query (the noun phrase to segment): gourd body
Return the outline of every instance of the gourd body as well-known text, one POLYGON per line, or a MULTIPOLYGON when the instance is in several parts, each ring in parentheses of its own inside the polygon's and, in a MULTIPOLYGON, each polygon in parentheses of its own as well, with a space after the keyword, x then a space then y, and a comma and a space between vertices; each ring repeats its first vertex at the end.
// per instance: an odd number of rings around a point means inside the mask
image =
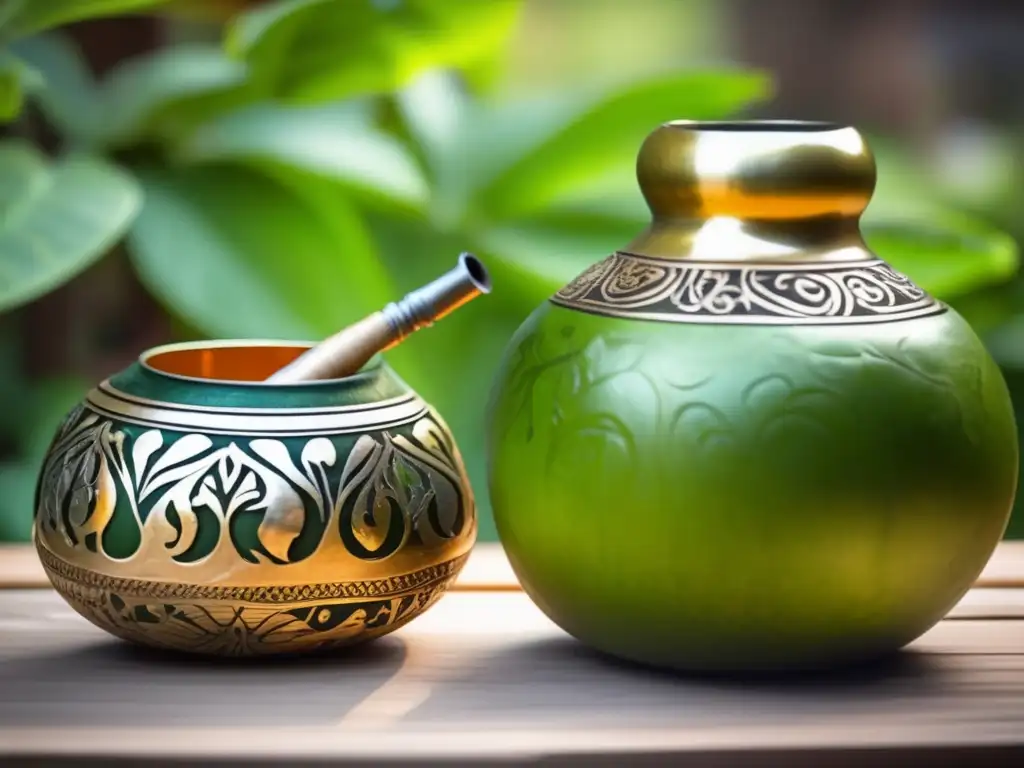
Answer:
POLYGON ((57 591, 83 616, 114 635, 144 645, 210 655, 252 656, 337 648, 384 635, 413 619, 439 599, 460 571, 476 538, 476 510, 462 461, 444 422, 379 359, 354 376, 306 385, 265 385, 258 382, 304 349, 274 342, 212 342, 159 348, 142 356, 139 363, 95 387, 61 424, 43 466, 38 486, 34 538, 42 563, 57 591))
MULTIPOLYGON (((638 171, 656 221, 636 242, 588 270, 530 316, 510 343, 493 392, 489 418, 490 493, 501 541, 526 592, 563 629, 598 650, 636 661, 681 669, 727 671, 819 668, 852 663, 897 650, 929 629, 964 595, 989 559, 1007 524, 1017 482, 1017 441, 1012 408, 1001 373, 965 320, 864 249, 840 214, 831 225, 789 222, 784 204, 773 209, 790 227, 788 255, 769 235, 788 227, 740 221, 734 209, 696 221, 666 221, 650 167, 655 149, 664 177, 684 188, 675 138, 664 131, 700 132, 702 128, 669 125, 652 135, 641 154, 638 171), (832 233, 799 239, 800 226, 832 233)), ((840 207, 837 185, 817 185, 818 203, 840 207)), ((855 170, 832 167, 835 177, 857 190, 855 170)), ((726 207, 720 188, 706 192, 703 205, 726 207)), ((748 188, 744 201, 763 214, 767 204, 748 188)), ((792 146, 803 146, 799 132, 783 131, 792 146)), ((865 146, 859 157, 873 175, 873 163, 865 146)))

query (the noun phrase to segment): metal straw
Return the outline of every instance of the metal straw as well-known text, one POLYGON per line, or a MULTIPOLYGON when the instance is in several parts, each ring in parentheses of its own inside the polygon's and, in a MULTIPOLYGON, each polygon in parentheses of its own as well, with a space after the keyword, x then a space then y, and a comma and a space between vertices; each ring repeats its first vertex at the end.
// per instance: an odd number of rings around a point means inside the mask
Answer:
POLYGON ((266 381, 275 384, 296 383, 342 377, 356 373, 376 354, 395 346, 416 331, 428 326, 479 295, 489 293, 491 286, 489 274, 481 262, 471 253, 462 253, 455 268, 425 286, 411 292, 406 296, 331 336, 270 376, 266 381))

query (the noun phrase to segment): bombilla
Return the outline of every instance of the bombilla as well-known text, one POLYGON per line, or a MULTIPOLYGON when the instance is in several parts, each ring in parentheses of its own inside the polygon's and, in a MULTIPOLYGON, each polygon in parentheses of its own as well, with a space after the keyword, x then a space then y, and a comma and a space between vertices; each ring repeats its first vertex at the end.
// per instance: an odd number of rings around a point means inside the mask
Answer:
POLYGON ((376 354, 395 346, 416 331, 428 326, 479 295, 489 293, 491 286, 489 274, 481 262, 471 253, 462 253, 453 269, 426 285, 409 293, 397 302, 390 303, 382 309, 343 329, 301 355, 269 377, 267 383, 288 384, 342 377, 356 373, 376 354))

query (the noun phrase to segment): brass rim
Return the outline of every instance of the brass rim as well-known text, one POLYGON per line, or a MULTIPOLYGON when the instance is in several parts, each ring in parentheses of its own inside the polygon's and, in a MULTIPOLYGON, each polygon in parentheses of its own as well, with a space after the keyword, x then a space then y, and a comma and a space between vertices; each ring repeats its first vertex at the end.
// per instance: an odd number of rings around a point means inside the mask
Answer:
POLYGON ((843 130, 848 127, 844 124, 822 121, 786 120, 754 120, 710 121, 688 120, 673 120, 665 124, 669 126, 700 131, 747 132, 822 132, 843 130))

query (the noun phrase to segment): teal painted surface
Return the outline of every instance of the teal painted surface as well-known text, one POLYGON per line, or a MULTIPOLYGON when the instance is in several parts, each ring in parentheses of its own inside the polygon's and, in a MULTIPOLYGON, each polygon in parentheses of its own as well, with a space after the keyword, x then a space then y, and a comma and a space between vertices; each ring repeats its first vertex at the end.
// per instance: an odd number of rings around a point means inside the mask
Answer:
MULTIPOLYGON (((144 545, 153 546, 152 515, 176 534, 159 554, 177 564, 197 563, 211 557, 226 538, 243 562, 284 565, 308 560, 330 535, 339 535, 347 551, 362 560, 386 560, 403 548, 430 553, 476 528, 475 509, 465 492, 462 463, 445 424, 435 412, 403 423, 323 434, 224 434, 215 423, 224 408, 311 409, 353 405, 372 421, 375 405, 413 392, 378 358, 355 376, 306 385, 258 385, 194 379, 161 374, 137 363, 110 379, 111 387, 125 395, 145 400, 150 407, 192 412, 201 423, 193 429, 157 423, 139 424, 126 417, 99 415, 80 404, 62 422, 42 471, 34 505, 36 524, 60 533, 69 545, 121 561, 137 556, 144 545), (99 497, 117 499, 105 515, 99 497), (101 480, 108 475, 113 486, 103 489, 101 480), (290 508, 280 495, 293 496, 290 508)), ((159 566, 153 557, 139 567, 159 566)))
POLYGON ((1002 375, 968 325, 954 313, 884 324, 804 327, 697 325, 632 321, 600 317, 545 304, 530 316, 509 346, 490 404, 488 448, 491 501, 501 540, 527 592, 555 622, 593 647, 631 659, 683 668, 780 668, 837 664, 896 649, 930 628, 960 598, 984 566, 1006 526, 1017 482, 1018 447, 1012 407, 1002 375))

